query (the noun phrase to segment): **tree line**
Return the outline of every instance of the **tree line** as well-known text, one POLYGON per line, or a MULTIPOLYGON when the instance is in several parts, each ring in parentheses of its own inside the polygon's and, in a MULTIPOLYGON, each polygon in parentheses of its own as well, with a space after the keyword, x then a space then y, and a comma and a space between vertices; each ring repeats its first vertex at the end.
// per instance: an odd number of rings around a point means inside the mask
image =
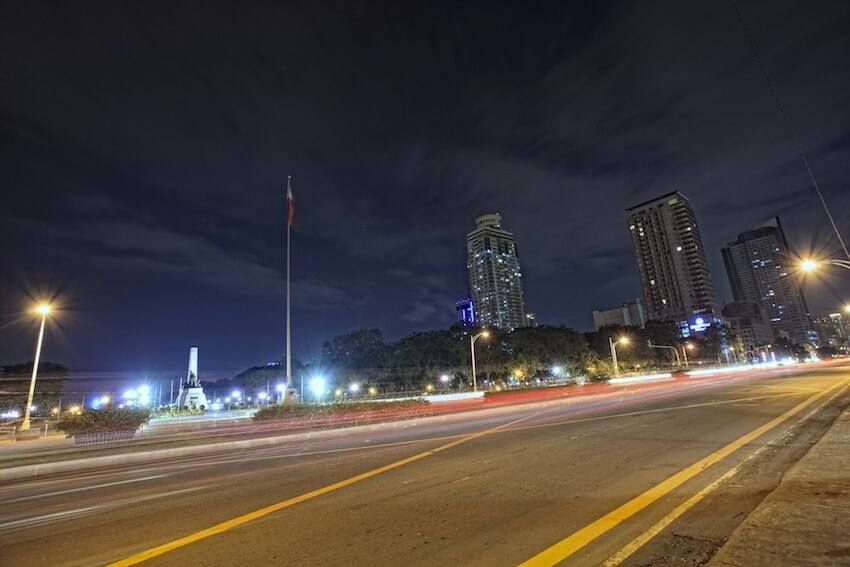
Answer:
MULTIPOLYGON (((30 362, 0 366, 0 410, 17 410, 22 416, 24 411, 28 394, 34 362, 30 362)), ((39 369, 33 400, 33 405, 42 408, 51 408, 56 406, 65 392, 65 383, 70 370, 64 365, 53 362, 40 362, 39 369)))
MULTIPOLYGON (((682 339, 676 324, 649 322, 645 328, 611 325, 592 332, 579 332, 564 326, 525 327, 509 332, 490 329, 488 338, 482 337, 475 343, 477 380, 494 384, 529 383, 551 378, 556 373, 563 377, 583 376, 591 380, 602 380, 613 376, 609 339, 628 338, 628 344, 617 345, 620 372, 639 372, 673 368, 676 364, 676 356, 671 349, 652 349, 647 344, 673 346, 680 354, 685 343, 691 344, 688 357, 720 362, 724 341, 730 339, 720 326, 711 327, 700 339, 682 339)), ((296 388, 302 379, 309 381, 314 376, 323 376, 331 387, 344 387, 353 383, 373 386, 384 392, 419 390, 430 384, 455 388, 471 385, 471 359, 469 334, 459 324, 446 329, 413 333, 395 341, 386 341, 380 329, 360 329, 336 336, 324 343, 320 358, 309 363, 293 362, 293 374, 296 388), (447 385, 438 380, 444 375, 450 377, 447 385)), ((281 363, 250 368, 231 379, 205 385, 224 391, 228 388, 260 391, 285 380, 285 365, 281 363)))

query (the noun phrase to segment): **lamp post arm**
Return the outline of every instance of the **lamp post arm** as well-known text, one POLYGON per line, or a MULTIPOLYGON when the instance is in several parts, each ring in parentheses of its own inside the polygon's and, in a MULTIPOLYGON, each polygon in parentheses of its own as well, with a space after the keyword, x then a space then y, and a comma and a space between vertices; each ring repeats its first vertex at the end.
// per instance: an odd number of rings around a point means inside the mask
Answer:
POLYGON ((677 366, 681 366, 681 359, 679 355, 678 351, 675 347, 666 345, 653 345, 648 339, 647 344, 650 348, 661 349, 672 349, 676 357, 677 362, 677 366))

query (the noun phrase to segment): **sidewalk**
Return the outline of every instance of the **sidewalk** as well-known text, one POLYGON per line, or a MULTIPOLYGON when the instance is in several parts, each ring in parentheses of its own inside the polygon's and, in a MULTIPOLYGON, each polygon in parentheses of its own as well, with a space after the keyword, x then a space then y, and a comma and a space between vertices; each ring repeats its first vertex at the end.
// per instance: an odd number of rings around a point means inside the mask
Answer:
POLYGON ((814 565, 850 565, 850 410, 845 410, 817 444, 784 475, 779 485, 735 530, 709 564, 716 567, 739 567, 763 565, 784 565, 791 566, 814 565))

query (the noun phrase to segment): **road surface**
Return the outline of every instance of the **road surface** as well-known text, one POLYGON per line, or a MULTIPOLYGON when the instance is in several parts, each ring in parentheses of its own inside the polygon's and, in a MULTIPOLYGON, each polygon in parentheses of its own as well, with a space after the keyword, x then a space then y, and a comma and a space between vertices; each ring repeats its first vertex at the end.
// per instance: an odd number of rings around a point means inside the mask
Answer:
POLYGON ((500 407, 393 424, 382 430, 348 430, 337 436, 232 453, 214 454, 39 477, 0 485, 0 564, 5 565, 268 565, 551 565, 563 561, 571 565, 658 565, 705 561, 778 481, 782 473, 814 443, 849 399, 850 368, 799 367, 765 374, 698 381, 681 380, 646 391, 500 407))

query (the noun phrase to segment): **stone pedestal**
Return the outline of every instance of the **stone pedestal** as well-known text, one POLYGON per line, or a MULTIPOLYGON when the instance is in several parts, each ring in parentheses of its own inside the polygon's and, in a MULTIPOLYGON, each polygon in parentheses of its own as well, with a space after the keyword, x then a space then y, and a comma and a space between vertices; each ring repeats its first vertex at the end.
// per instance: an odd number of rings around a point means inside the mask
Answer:
POLYGON ((180 410, 187 408, 191 410, 209 410, 209 405, 203 389, 200 387, 184 387, 180 392, 177 399, 177 409, 180 410))

